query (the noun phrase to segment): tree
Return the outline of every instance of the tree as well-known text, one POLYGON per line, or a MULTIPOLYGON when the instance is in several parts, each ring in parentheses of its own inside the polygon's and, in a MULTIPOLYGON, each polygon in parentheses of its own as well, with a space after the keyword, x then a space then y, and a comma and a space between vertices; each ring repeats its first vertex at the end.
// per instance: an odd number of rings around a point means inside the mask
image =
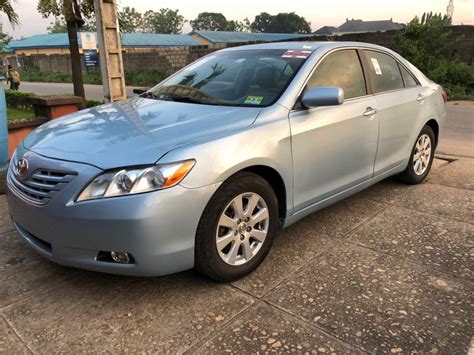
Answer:
POLYGON ((14 10, 10 0, 0 0, 0 12, 2 12, 6 14, 9 20, 13 27, 19 23, 17 14, 14 10))
POLYGON ((457 95, 472 95, 474 90, 474 72, 467 65, 452 57, 454 52, 454 48, 459 41, 463 39, 463 36, 455 36, 449 28, 450 19, 439 14, 427 13, 423 15, 421 21, 417 16, 412 20, 403 31, 400 32, 393 37, 394 49, 422 71, 431 79, 443 85, 444 88, 451 97, 457 95))
POLYGON ((272 27, 273 21, 274 16, 270 15, 269 13, 263 12, 261 13, 255 17, 254 21, 251 23, 250 27, 253 32, 258 32, 262 33, 267 32, 272 32, 268 30, 272 27))
POLYGON ((12 38, 12 37, 2 32, 0 32, 0 53, 3 52, 6 47, 7 47, 10 42, 12 38))
POLYGON ((143 15, 135 9, 127 6, 118 12, 119 24, 121 32, 128 33, 139 32, 143 32, 143 26, 144 24, 143 15))
POLYGON ((199 13, 196 19, 189 22, 194 30, 220 31, 226 31, 228 28, 228 22, 226 18, 222 13, 206 12, 199 13))
POLYGON ((79 6, 78 0, 39 0, 37 9, 44 17, 48 17, 52 15, 59 19, 62 15, 66 21, 71 59, 71 65, 74 90, 75 95, 84 98, 84 106, 85 104, 85 94, 82 75, 81 59, 79 51, 78 38, 77 39, 78 28, 81 28, 85 23, 83 16, 86 18, 92 18, 94 13, 93 0, 82 0, 79 6))
MULTIPOLYGON (((50 24, 47 28, 48 33, 66 33, 67 31, 67 24, 63 16, 59 16, 61 17, 57 18, 52 22, 50 24)), ((95 18, 90 17, 92 18, 86 20, 86 22, 81 28, 82 31, 90 31, 92 32, 96 30, 95 22, 95 18)))
POLYGON ((242 21, 237 21, 231 20, 227 22, 226 31, 241 32, 250 32, 250 22, 248 18, 246 18, 242 21))
POLYGON ((311 29, 310 22, 306 21, 305 17, 300 16, 293 12, 289 13, 280 13, 276 15, 271 15, 265 12, 264 12, 259 15, 257 15, 254 21, 250 26, 253 32, 272 33, 289 33, 306 34, 311 33, 311 29))
POLYGON ((143 31, 149 33, 156 33, 173 34, 180 33, 185 22, 184 17, 179 14, 179 10, 175 10, 167 8, 162 8, 157 12, 150 10, 145 12, 144 16, 143 31))

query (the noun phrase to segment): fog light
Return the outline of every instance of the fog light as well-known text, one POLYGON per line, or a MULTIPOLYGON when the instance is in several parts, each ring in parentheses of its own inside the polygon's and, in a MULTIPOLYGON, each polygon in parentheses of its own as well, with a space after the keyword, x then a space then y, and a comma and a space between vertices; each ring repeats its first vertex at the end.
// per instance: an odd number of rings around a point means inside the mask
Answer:
POLYGON ((110 254, 113 260, 118 263, 123 263, 125 264, 130 263, 130 258, 128 253, 122 252, 117 252, 111 251, 110 254))

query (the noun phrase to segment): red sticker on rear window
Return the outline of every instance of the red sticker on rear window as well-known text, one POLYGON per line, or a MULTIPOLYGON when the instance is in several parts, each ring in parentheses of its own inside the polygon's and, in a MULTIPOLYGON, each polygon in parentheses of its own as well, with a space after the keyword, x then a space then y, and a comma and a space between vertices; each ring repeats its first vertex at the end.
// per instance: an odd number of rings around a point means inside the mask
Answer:
POLYGON ((284 58, 298 58, 305 59, 309 57, 313 52, 314 51, 306 50, 288 50, 281 56, 284 58))

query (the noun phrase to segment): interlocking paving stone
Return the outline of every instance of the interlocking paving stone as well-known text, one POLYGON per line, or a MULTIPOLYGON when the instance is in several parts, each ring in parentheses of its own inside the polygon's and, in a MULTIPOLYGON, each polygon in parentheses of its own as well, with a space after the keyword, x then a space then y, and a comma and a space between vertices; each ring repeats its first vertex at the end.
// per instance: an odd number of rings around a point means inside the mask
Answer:
POLYGON ((340 237, 344 236, 364 221, 371 218, 382 211, 387 207, 385 204, 362 198, 358 195, 341 201, 329 207, 316 212, 302 220, 297 225, 334 237, 340 237))
POLYGON ((137 278, 114 276, 83 271, 82 277, 72 280, 49 292, 43 292, 22 302, 18 302, 1 310, 4 316, 33 351, 40 353, 63 352, 72 353, 97 351, 120 352, 177 353, 185 351, 198 340, 210 336, 234 316, 253 303, 253 299, 227 285, 219 284, 203 278, 191 272, 160 278, 137 278))
POLYGON ((351 241, 363 244, 369 247, 404 259, 407 258, 430 267, 435 267, 459 277, 474 278, 474 229, 472 225, 454 220, 395 207, 391 207, 357 230, 351 237, 351 241))
POLYGON ((438 170, 428 176, 428 181, 434 183, 467 189, 474 190, 474 159, 463 159, 461 158, 438 170))
POLYGON ((26 347, 20 340, 13 331, 8 325, 6 321, 0 316, 0 354, 29 354, 30 352, 26 347))
POLYGON ((261 297, 267 293, 291 273, 307 263, 319 253, 323 251, 329 240, 323 235, 295 226, 291 226, 275 238, 274 244, 269 254, 265 260, 255 271, 243 278, 232 283, 237 287, 257 297, 261 297))
POLYGON ((8 209, 8 207, 6 201, 6 196, 4 195, 0 195, 0 235, 8 232, 14 230, 14 229, 8 209))
POLYGON ((361 193, 362 197, 373 199, 381 202, 390 203, 424 212, 437 214, 441 216, 449 217, 465 221, 470 223, 474 223, 474 191, 435 184, 425 183, 414 186, 408 186, 392 180, 388 180, 374 186, 366 191, 361 193))
POLYGON ((276 352, 281 353, 326 353, 349 354, 358 354, 363 353, 338 341, 306 323, 264 303, 252 307, 251 312, 247 312, 243 315, 239 315, 227 328, 198 350, 198 354, 235 353, 242 354, 276 352))
POLYGON ((325 252, 319 262, 302 269, 288 281, 277 288, 268 298, 270 302, 322 328, 347 342, 358 345, 369 351, 379 353, 443 353, 450 354, 465 353, 468 349, 472 331, 472 283, 463 284, 460 279, 450 278, 421 266, 412 264, 399 259, 346 243, 325 252))
POLYGON ((52 290, 66 280, 77 276, 77 270, 72 268, 66 268, 48 261, 34 252, 21 238, 16 232, 11 232, 0 236, 0 308, 36 293, 47 289, 52 290))

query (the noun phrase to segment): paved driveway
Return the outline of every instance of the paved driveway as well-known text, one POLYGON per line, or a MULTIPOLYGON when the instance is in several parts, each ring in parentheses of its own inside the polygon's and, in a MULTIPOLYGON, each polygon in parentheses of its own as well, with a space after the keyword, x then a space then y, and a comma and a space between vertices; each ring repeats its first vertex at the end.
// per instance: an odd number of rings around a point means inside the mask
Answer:
POLYGON ((440 151, 451 161, 438 159, 427 182, 417 186, 408 186, 387 180, 351 198, 312 215, 286 230, 277 238, 273 249, 263 264, 252 274, 233 284, 217 284, 190 271, 161 278, 133 278, 108 275, 67 268, 49 262, 32 252, 14 231, 9 218, 4 196, 0 196, 0 353, 33 353, 104 351, 119 352, 265 353, 269 351, 307 353, 417 353, 462 354, 467 352, 473 335, 474 213, 474 159, 465 156, 473 156, 473 109, 465 104, 449 108, 450 119, 440 151))
POLYGON ((233 284, 217 284, 196 274, 192 271, 160 278, 135 278, 107 275, 62 267, 49 262, 33 253, 15 233, 9 220, 4 195, 0 197, 0 353, 32 352, 36 353, 98 351, 131 352, 255 352, 382 353, 427 353, 461 354, 468 350, 473 330, 472 296, 473 292, 474 198, 474 160, 462 159, 449 163, 438 159, 428 182, 418 186, 405 186, 389 179, 366 191, 311 216, 284 231, 277 239, 269 257, 256 272, 233 284))

